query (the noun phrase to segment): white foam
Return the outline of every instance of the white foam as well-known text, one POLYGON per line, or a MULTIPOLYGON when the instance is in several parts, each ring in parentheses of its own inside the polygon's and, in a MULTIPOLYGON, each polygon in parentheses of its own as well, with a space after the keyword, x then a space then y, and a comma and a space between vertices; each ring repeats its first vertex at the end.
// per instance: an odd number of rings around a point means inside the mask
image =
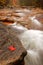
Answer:
POLYGON ((20 35, 19 36, 20 39, 26 49, 29 49, 27 48, 32 49, 38 49, 43 48, 43 31, 33 30, 29 30, 25 32, 20 35))

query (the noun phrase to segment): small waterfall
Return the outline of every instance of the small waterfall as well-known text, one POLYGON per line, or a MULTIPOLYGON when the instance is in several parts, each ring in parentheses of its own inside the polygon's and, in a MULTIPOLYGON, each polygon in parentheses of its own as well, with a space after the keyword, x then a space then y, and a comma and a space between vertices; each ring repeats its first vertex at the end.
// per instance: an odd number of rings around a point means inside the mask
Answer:
POLYGON ((40 56, 40 51, 42 54, 43 48, 43 31, 35 30, 30 30, 26 31, 20 35, 19 34, 19 39, 20 39, 24 47, 27 51, 27 55, 25 59, 26 65, 43 65, 43 55, 41 54, 40 56), (42 50, 42 51, 41 52, 41 50, 42 50))
POLYGON ((37 30, 29 30, 26 28, 16 23, 13 24, 9 26, 12 28, 13 28, 13 29, 17 35, 19 39, 22 43, 22 44, 27 51, 27 56, 25 58, 25 64, 28 65, 43 65, 43 31, 37 30))

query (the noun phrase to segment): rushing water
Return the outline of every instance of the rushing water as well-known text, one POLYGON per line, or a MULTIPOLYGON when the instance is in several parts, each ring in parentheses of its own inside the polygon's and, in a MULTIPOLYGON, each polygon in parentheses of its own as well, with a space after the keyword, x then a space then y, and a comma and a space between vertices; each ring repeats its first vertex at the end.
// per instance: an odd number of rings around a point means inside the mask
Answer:
POLYGON ((10 26, 13 27, 13 28, 16 33, 18 37, 22 43, 22 44, 27 51, 27 55, 25 59, 25 63, 26 65, 43 65, 43 31, 40 31, 40 30, 29 30, 21 26, 22 26, 15 23, 13 25, 10 26), (21 31, 21 32, 20 32, 21 31), (18 34, 17 33, 18 33, 18 34), (20 33, 20 34, 19 34, 20 33))
POLYGON ((36 18, 35 20, 35 16, 29 18, 32 20, 33 24, 34 23, 40 26, 41 24, 36 18))
POLYGON ((29 30, 25 32, 20 35, 19 34, 19 39, 20 39, 23 45, 27 51, 27 55, 25 59, 26 63, 26 65, 43 65, 43 57, 42 53, 43 49, 43 31, 33 30, 29 30), (40 53, 41 51, 41 55, 40 53))
MULTIPOLYGON (((14 23, 14 24, 10 25, 11 28, 13 28, 14 31, 15 31, 15 33, 18 36, 19 40, 22 42, 22 44, 27 51, 27 55, 25 59, 25 65, 43 65, 43 31, 40 31, 40 30, 32 30, 32 29, 28 30, 27 28, 22 27, 21 25, 14 23)), ((40 27, 42 24, 37 19, 35 19, 35 16, 32 17, 29 17, 31 21, 34 23, 33 25, 36 25, 36 28, 38 26, 40 27)), ((20 15, 20 16, 24 16, 23 11, 20 10, 17 10, 19 16, 20 15), (19 13, 19 12, 21 12, 19 13), (22 12, 22 13, 21 13, 22 12)), ((24 11, 26 13, 26 12, 30 12, 30 11, 28 11, 25 8, 24 11)), ((20 20, 16 18, 15 20, 18 21, 20 20), (16 19, 17 19, 17 20, 16 19)), ((21 20, 21 19, 20 19, 21 20)))

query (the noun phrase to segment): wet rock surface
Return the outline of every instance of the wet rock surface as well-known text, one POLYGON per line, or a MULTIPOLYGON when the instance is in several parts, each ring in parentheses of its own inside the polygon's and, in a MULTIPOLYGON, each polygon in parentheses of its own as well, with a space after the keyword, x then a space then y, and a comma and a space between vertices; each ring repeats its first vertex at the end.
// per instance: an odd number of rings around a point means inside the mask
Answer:
MULTIPOLYGON (((9 32, 13 33, 14 34, 20 35, 19 37, 20 37, 20 39, 22 42, 23 43, 24 47, 28 46, 28 42, 31 43, 30 45, 30 47, 27 47, 27 52, 28 52, 28 55, 26 56, 25 61, 26 62, 26 65, 43 65, 43 64, 40 64, 41 61, 40 60, 39 58, 41 57, 42 60, 42 57, 40 53, 40 48, 43 48, 43 10, 40 9, 33 9, 33 10, 29 10, 29 9, 21 9, 21 8, 20 9, 17 8, 17 9, 15 9, 15 10, 13 9, 13 10, 9 10, 8 9, 6 10, 4 9, 4 10, 1 10, 2 13, 2 15, 0 16, 0 19, 2 21, 4 20, 4 22, 3 23, 11 27, 9 28, 9 32), (17 25, 15 26, 15 21, 17 24, 21 24, 22 26, 17 25), (25 29, 22 26, 26 27, 25 29), (33 47, 35 50, 33 50, 33 47), (39 49, 39 51, 36 50, 39 49), (30 48, 31 50, 28 49, 30 48), (4 13, 3 11, 5 11, 4 13), (27 30, 26 28, 28 28, 27 30), (27 31, 29 29, 29 31, 27 31), (26 30, 27 32, 25 32, 26 30), (33 44, 32 42, 34 42, 33 44), (36 47, 38 48, 36 49, 36 47), (13 19, 13 22, 12 22, 13 19), (12 29, 12 32, 11 29, 12 29), (20 29, 20 28, 22 28, 20 29), (31 29, 33 29, 31 30, 31 29), (39 30, 41 30, 39 31, 39 30), (24 33, 22 34, 22 33, 24 33), (32 38, 31 37, 32 36, 32 38), (22 38, 22 37, 24 37, 22 38), (27 43, 25 44, 25 43, 27 43), (38 43, 36 44, 36 43, 38 43), (39 55, 38 54, 39 53, 39 55), (3 14, 4 14, 4 15, 3 14), (5 17, 5 18, 4 17, 5 17), (4 19, 3 18, 4 18, 4 19), (7 21, 7 22, 6 21, 7 21), (8 22, 9 21, 9 22, 8 22), (14 31, 15 31, 15 32, 14 31), (20 34, 21 34, 21 35, 20 34), (29 38, 29 39, 28 38, 29 38), (31 38, 31 39, 30 39, 31 38), (37 40, 37 41, 36 40, 37 40), (42 45, 41 45, 42 44, 42 45), (34 45, 35 45, 35 46, 34 45), (40 45, 41 45, 41 46, 40 45), (40 56, 40 57, 39 56, 40 56), (38 60, 37 59, 38 59, 38 60), (40 62, 39 61, 40 61, 40 62)), ((1 13, 0 13, 1 14, 1 13)))
POLYGON ((21 62, 22 62, 22 61, 26 55, 27 54, 26 50, 25 50, 17 36, 14 34, 14 31, 10 30, 9 29, 7 26, 1 23, 0 24, 0 65, 6 65, 10 63, 16 63, 14 64, 18 63, 17 64, 21 62))
POLYGON ((6 23, 6 22, 10 23, 9 22, 13 23, 16 22, 20 24, 29 29, 32 29, 43 30, 43 10, 41 9, 36 8, 38 9, 31 9, 30 11, 29 7, 27 10, 27 8, 21 9, 23 8, 16 8, 14 9, 4 9, 0 10, 0 20, 6 23))

